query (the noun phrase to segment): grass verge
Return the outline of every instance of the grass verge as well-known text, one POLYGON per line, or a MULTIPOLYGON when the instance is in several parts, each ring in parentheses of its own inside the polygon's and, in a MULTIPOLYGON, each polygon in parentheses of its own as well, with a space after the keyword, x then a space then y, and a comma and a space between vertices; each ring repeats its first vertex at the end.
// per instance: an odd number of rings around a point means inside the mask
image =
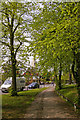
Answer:
POLYGON ((74 85, 70 84, 72 85, 67 85, 63 86, 63 89, 57 91, 60 93, 61 94, 73 103, 77 103, 77 90, 76 85, 74 85))
POLYGON ((3 95, 2 96, 2 116, 3 120, 5 118, 9 119, 12 118, 23 118, 25 113, 26 113, 26 107, 27 109, 35 98, 37 94, 38 94, 44 90, 48 88, 45 87, 45 88, 35 89, 27 91, 24 91, 18 92, 18 96, 10 96, 9 94, 3 95))

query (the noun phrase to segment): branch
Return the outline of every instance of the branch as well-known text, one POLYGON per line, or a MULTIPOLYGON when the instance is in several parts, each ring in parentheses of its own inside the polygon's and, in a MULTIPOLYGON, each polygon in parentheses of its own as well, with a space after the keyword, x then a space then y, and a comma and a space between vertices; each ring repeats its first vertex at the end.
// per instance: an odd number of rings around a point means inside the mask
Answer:
POLYGON ((5 42, 1 41, 0 42, 1 43, 9 47, 10 48, 9 44, 5 42))
POLYGON ((59 56, 56 57, 60 60, 59 56))
POLYGON ((8 14, 6 15, 8 22, 9 27, 10 26, 10 22, 9 19, 8 14))
POLYGON ((20 24, 19 21, 15 28, 13 32, 14 34, 20 24))
POLYGON ((8 18, 9 15, 5 12, 1 11, 0 12, 1 12, 6 15, 6 17, 8 21, 8 25, 10 26, 9 16, 8 18))
POLYGON ((49 32, 51 33, 55 33, 57 31, 55 30, 51 31, 49 32))
POLYGON ((4 34, 0 39, 6 38, 7 39, 9 38, 5 35, 7 34, 5 32, 4 34))
POLYGON ((7 25, 2 22, 2 23, 5 27, 9 27, 7 25))
POLYGON ((11 20, 11 30, 13 30, 14 19, 14 15, 13 13, 11 20))
POLYGON ((20 20, 21 16, 25 13, 22 13, 19 17, 18 23, 15 28, 13 32, 14 34, 20 24, 20 20))
POLYGON ((19 49, 22 44, 22 42, 20 42, 20 44, 17 48, 15 52, 15 57, 19 49))
MULTIPOLYGON (((14 39, 19 39, 23 34, 26 30, 24 30, 19 36, 14 39)), ((19 42, 20 42, 20 41, 19 40, 19 42)))

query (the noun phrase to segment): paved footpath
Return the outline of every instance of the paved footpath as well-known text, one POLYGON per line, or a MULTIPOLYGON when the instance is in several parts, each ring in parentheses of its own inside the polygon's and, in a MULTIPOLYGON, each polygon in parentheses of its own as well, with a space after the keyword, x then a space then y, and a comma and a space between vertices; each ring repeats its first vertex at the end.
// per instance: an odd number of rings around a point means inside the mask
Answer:
POLYGON ((42 92, 38 95, 37 95, 36 99, 32 102, 31 106, 26 110, 26 114, 25 114, 24 118, 77 118, 75 114, 74 110, 72 110, 71 106, 70 106, 57 95, 54 90, 54 89, 53 85, 52 87, 50 87, 42 92))

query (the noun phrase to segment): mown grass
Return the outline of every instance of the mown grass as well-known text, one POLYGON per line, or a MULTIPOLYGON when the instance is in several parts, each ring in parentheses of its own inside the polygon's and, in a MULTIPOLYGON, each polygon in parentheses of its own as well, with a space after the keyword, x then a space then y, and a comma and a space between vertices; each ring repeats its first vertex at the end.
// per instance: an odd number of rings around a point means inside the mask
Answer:
POLYGON ((9 119, 10 118, 23 118, 25 113, 26 113, 26 110, 30 105, 35 98, 37 94, 41 92, 46 89, 47 89, 46 86, 45 88, 35 89, 27 91, 24 91, 18 92, 18 96, 10 96, 9 94, 3 95, 2 96, 2 118, 4 119, 5 118, 9 119))
POLYGON ((77 90, 76 85, 66 85, 62 87, 64 88, 60 90, 59 89, 59 93, 60 93, 67 98, 73 103, 77 103, 77 90))

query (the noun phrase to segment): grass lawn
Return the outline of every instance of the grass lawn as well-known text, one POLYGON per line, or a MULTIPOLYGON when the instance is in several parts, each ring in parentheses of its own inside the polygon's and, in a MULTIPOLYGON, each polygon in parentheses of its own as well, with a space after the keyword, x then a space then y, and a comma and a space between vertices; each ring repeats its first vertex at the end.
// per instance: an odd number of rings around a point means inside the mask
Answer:
POLYGON ((18 96, 10 96, 9 94, 3 95, 2 96, 2 116, 3 120, 5 118, 9 119, 7 118, 23 118, 25 113, 26 113, 26 108, 30 106, 31 102, 34 100, 36 95, 46 89, 47 89, 46 86, 45 88, 35 89, 30 90, 28 91, 24 91, 18 92, 18 96))
POLYGON ((64 89, 59 90, 60 93, 66 97, 73 103, 77 103, 77 92, 76 85, 66 85, 62 88, 64 89))

